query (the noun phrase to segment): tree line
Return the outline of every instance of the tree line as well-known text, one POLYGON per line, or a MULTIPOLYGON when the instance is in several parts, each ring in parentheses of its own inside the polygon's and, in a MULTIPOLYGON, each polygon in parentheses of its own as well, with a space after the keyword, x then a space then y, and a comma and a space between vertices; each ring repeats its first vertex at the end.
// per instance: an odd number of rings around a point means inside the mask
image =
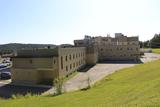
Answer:
POLYGON ((140 41, 140 47, 143 48, 160 48, 160 32, 159 34, 155 34, 153 38, 151 40, 143 41, 145 42, 140 41))

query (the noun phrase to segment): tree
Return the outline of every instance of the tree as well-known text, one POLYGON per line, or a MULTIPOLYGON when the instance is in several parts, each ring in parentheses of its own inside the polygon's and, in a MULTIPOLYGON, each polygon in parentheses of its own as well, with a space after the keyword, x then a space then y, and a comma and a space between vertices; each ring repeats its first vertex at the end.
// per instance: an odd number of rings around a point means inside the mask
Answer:
POLYGON ((160 46, 160 32, 159 34, 155 34, 153 38, 151 40, 151 47, 154 48, 159 48, 160 46))
POLYGON ((64 78, 55 78, 53 82, 55 89, 55 93, 53 94, 58 95, 62 94, 62 90, 64 81, 64 78))

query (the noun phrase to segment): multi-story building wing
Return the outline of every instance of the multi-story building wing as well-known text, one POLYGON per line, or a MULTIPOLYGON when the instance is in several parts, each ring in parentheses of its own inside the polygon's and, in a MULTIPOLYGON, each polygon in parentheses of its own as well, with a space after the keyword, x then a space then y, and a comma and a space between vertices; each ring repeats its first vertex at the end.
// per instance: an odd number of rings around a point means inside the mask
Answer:
POLYGON ((88 44, 84 41, 86 41, 86 38, 83 39, 85 40, 75 40, 74 42, 76 46, 86 46, 86 47, 91 45, 92 44, 96 49, 98 53, 98 59, 99 61, 110 60, 138 60, 140 55, 140 48, 139 43, 138 36, 130 37, 125 36, 121 33, 116 33, 115 36, 115 38, 109 37, 111 36, 104 37, 98 36, 100 37, 90 37, 88 44))

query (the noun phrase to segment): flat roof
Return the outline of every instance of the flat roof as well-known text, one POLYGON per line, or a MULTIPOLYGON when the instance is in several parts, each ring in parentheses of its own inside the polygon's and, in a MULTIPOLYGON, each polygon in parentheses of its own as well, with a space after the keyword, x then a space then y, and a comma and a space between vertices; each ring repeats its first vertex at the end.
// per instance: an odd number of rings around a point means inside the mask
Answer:
POLYGON ((42 58, 46 57, 44 58, 49 57, 54 57, 58 56, 58 52, 57 48, 53 48, 55 49, 26 49, 28 50, 24 49, 26 50, 21 50, 17 51, 17 55, 12 58, 42 58))

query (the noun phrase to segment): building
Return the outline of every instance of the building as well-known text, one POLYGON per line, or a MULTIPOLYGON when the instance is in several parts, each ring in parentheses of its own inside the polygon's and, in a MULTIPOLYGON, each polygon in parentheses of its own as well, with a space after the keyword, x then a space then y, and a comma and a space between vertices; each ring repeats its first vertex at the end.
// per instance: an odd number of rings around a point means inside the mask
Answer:
POLYGON ((12 78, 12 83, 17 84, 37 84, 41 83, 44 84, 48 83, 52 83, 55 78, 59 77, 63 77, 71 74, 72 72, 82 68, 83 67, 87 64, 96 64, 97 61, 92 57, 89 57, 95 55, 91 53, 95 50, 91 49, 90 51, 86 51, 86 48, 84 47, 67 47, 65 48, 59 47, 52 49, 44 49, 26 50, 22 50, 17 52, 17 56, 13 57, 12 58, 13 65, 12 68, 12 73, 11 80, 12 78))
POLYGON ((0 63, 2 63, 2 56, 0 54, 0 63))
POLYGON ((86 66, 84 65, 94 65, 98 62, 96 61, 121 60, 133 60, 135 61, 139 59, 140 53, 138 36, 132 37, 127 37, 120 33, 116 33, 114 38, 110 37, 109 35, 106 37, 100 37, 102 36, 97 37, 85 36, 85 38, 81 40, 74 40, 74 46, 68 44, 64 44, 60 46, 53 49, 49 48, 45 49, 21 50, 16 53, 18 54, 14 57, 12 57, 12 62, 13 64, 11 72, 12 74, 11 78, 13 83, 16 84, 37 84, 41 83, 45 84, 48 83, 52 83, 55 78, 60 77, 64 77, 69 75, 73 72, 84 67, 86 66))
POLYGON ((102 36, 96 37, 91 37, 88 39, 87 40, 85 36, 85 38, 81 40, 75 40, 74 42, 75 46, 84 46, 86 47, 91 45, 91 44, 97 49, 98 55, 98 59, 99 61, 112 60, 135 60, 135 61, 139 59, 140 53, 140 48, 138 36, 130 37, 125 36, 121 33, 115 33, 115 38, 110 37, 109 35, 106 37, 100 37, 102 36))

